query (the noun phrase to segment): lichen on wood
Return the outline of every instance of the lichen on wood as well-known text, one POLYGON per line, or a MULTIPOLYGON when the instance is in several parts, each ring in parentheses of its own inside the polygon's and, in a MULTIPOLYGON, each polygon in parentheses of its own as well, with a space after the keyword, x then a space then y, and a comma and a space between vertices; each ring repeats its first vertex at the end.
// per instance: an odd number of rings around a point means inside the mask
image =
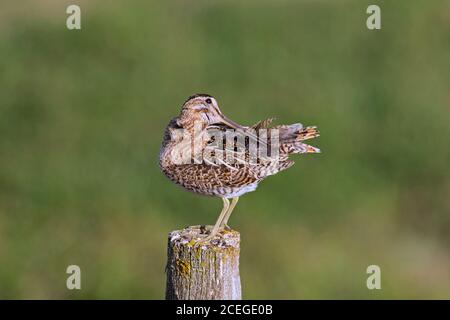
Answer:
POLYGON ((220 300, 225 299, 236 300, 241 299, 241 288, 239 270, 240 234, 233 230, 222 230, 214 239, 202 241, 206 235, 204 226, 192 226, 181 230, 177 230, 169 233, 168 244, 168 257, 166 271, 167 275, 166 292, 166 299, 171 300, 220 300))

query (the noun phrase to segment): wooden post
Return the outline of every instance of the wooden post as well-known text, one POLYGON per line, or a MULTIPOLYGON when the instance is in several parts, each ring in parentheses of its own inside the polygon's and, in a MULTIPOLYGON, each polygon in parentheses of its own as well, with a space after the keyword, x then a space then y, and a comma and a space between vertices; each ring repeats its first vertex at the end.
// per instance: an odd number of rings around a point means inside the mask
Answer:
POLYGON ((240 234, 235 230, 222 231, 216 239, 202 243, 197 242, 205 236, 205 226, 192 226, 181 230, 170 232, 168 239, 168 255, 166 271, 167 275, 166 292, 166 300, 241 300, 241 288, 239 270, 240 234))

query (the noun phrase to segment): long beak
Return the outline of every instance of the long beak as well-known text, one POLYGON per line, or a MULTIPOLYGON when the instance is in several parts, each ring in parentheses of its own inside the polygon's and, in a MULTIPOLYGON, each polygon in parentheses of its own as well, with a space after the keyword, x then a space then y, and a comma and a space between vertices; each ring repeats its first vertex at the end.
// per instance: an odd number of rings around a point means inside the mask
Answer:
POLYGON ((229 119, 224 116, 221 116, 221 122, 226 125, 234 129, 238 130, 242 130, 246 129, 244 127, 229 119))

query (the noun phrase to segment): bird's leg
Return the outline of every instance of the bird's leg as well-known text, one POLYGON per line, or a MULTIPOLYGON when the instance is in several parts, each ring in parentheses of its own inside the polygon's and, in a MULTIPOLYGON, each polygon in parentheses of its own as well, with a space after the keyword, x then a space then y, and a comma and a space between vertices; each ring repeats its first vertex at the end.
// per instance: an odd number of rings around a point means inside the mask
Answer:
POLYGON ((223 219, 221 223, 221 227, 228 227, 228 225, 227 224, 232 212, 234 209, 239 199, 239 197, 235 197, 234 199, 233 197, 231 204, 228 209, 228 210, 223 219))
POLYGON ((223 202, 223 208, 209 236, 204 239, 205 241, 211 239, 216 235, 219 230, 220 226, 221 228, 221 223, 224 217, 227 212, 230 205, 230 203, 228 199, 226 198, 222 198, 223 202))

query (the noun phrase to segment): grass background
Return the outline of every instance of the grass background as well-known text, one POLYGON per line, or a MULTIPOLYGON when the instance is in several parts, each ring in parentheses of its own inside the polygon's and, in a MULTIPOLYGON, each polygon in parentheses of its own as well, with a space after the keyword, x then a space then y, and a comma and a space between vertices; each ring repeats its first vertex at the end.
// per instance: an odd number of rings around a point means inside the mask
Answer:
POLYGON ((0 298, 164 298, 166 233, 188 225, 214 223, 221 206, 221 200, 196 196, 177 188, 160 173, 157 162, 163 129, 188 95, 202 91, 216 96, 225 115, 246 125, 274 115, 279 122, 318 125, 323 135, 312 144, 322 148, 323 154, 296 157, 296 166, 263 182, 257 191, 242 198, 230 222, 242 234, 241 273, 244 299, 370 298, 450 298, 450 71, 450 1, 419 1, 242 1, 232 0, 204 1, 26 1, 1 1, 0 12, 0 298), (67 5, 80 4, 82 11, 82 31, 68 31, 65 26, 67 5), (65 269, 70 264, 82 267, 82 291, 67 291, 65 269), (379 4, 382 11, 382 31, 370 31, 365 27, 368 4, 379 4), (374 263, 382 267, 382 291, 366 289, 366 267, 374 263))

